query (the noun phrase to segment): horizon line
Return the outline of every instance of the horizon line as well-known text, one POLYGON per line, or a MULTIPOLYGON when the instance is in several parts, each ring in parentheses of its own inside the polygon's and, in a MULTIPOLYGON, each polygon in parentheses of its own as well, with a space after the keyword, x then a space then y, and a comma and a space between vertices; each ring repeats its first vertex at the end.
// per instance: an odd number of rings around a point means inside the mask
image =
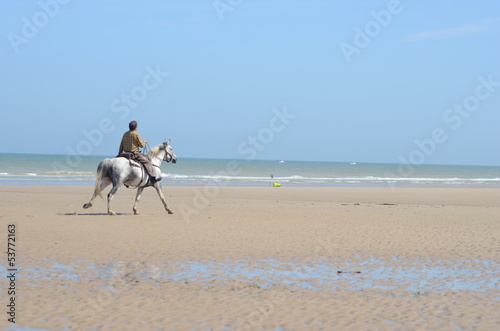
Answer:
MULTIPOLYGON (((199 157, 188 156, 180 158, 181 159, 218 160, 236 161, 247 162, 259 161, 268 162, 277 162, 281 161, 290 162, 298 162, 313 163, 318 162, 344 164, 350 164, 354 162, 357 165, 365 164, 396 165, 403 165, 399 162, 385 162, 363 161, 343 161, 309 160, 297 160, 275 159, 256 159, 252 160, 232 158, 221 158, 199 157)), ((71 154, 49 153, 32 153, 10 152, 0 152, 0 155, 4 154, 23 155, 53 156, 79 156, 84 158, 87 157, 93 157, 114 158, 107 155, 87 155, 71 154)), ((430 164, 423 164, 417 165, 409 164, 415 167, 424 166, 458 166, 481 167, 500 167, 500 165, 490 165, 459 164, 441 163, 432 163, 430 164)))

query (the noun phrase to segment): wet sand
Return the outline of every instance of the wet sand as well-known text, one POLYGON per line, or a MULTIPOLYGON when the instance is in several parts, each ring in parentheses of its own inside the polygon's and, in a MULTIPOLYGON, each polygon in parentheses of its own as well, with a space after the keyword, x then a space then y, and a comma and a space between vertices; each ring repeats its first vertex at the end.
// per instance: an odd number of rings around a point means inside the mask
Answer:
MULTIPOLYGON (((113 202, 114 216, 106 215, 106 203, 98 198, 90 210, 81 207, 91 197, 92 187, 46 186, 2 186, 0 190, 0 241, 6 245, 8 224, 16 224, 16 320, 18 328, 89 330, 349 330, 491 330, 500 328, 500 257, 500 189, 496 188, 283 187, 262 187, 176 186, 163 188, 168 204, 177 213, 168 216, 153 189, 146 189, 139 205, 139 216, 132 213, 135 190, 120 189, 113 202)), ((1 284, 2 306, 7 308, 9 280, 3 276, 1 284)), ((2 252, 0 270, 7 274, 7 254, 2 252)), ((4 312, 0 329, 11 327, 4 312)))

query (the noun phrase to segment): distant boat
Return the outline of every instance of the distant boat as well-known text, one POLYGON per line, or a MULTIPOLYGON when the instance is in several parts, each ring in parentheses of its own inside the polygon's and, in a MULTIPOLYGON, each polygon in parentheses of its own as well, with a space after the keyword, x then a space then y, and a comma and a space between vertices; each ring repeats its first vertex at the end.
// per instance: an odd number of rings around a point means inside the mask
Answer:
POLYGON ((351 162, 350 165, 357 165, 357 163, 355 162, 351 162))
POLYGON ((284 160, 280 160, 281 161, 277 162, 281 164, 286 163, 284 160))

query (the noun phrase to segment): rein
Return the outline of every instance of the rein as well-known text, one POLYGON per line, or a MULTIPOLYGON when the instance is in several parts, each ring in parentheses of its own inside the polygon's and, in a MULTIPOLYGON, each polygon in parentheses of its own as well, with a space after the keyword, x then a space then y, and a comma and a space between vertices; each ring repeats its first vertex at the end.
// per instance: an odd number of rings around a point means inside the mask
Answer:
POLYGON ((152 163, 153 166, 159 168, 161 167, 161 161, 162 161, 164 160, 158 157, 159 156, 155 156, 153 157, 160 160, 160 165, 157 165, 152 163))
POLYGON ((143 149, 142 154, 147 155, 147 154, 150 150, 150 147, 148 142, 146 142, 146 145, 143 149))

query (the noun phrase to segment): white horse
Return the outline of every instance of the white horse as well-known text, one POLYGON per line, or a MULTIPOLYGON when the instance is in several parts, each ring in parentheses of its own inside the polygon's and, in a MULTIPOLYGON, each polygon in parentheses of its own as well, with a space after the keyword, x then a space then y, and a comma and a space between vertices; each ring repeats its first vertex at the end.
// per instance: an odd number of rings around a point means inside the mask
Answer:
MULTIPOLYGON (((143 166, 137 162, 121 157, 117 157, 112 159, 107 158, 100 162, 97 169, 97 175, 94 193, 90 201, 82 206, 86 209, 92 207, 92 203, 97 196, 102 196, 101 193, 108 185, 112 184, 112 188, 108 194, 107 199, 108 215, 115 215, 111 208, 111 200, 118 190, 123 185, 133 188, 137 188, 137 192, 133 209, 134 215, 138 214, 137 206, 144 188, 152 185, 156 190, 166 210, 169 214, 173 214, 172 210, 168 208, 162 190, 160 180, 151 185, 149 177, 143 166)), ((155 177, 160 179, 161 175, 160 165, 162 161, 176 163, 177 158, 173 151, 169 140, 151 149, 147 154, 151 161, 156 172, 155 177)))

